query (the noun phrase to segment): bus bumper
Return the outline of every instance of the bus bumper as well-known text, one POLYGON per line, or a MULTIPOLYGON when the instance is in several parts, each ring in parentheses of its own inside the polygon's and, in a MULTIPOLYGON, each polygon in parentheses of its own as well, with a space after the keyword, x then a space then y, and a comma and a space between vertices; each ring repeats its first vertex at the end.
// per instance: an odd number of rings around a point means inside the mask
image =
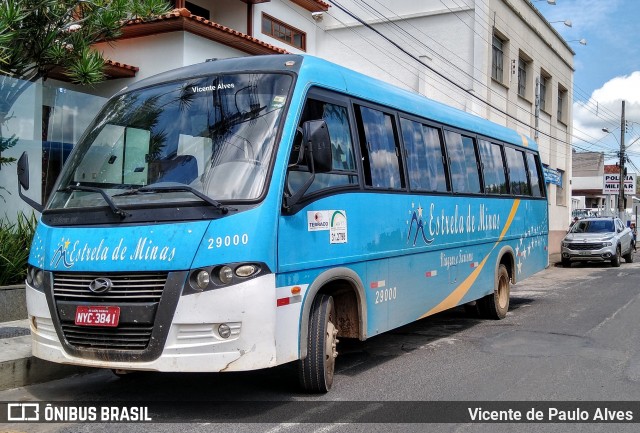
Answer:
POLYGON ((45 294, 27 285, 26 290, 27 306, 31 322, 32 344, 33 355, 39 358, 58 363, 111 369, 177 372, 214 372, 251 370, 276 366, 276 315, 275 274, 268 274, 230 287, 193 294, 180 296, 172 322, 161 326, 171 326, 161 354, 157 359, 146 362, 103 360, 84 358, 68 354, 61 343, 55 328, 45 294), (227 339, 221 336, 219 330, 221 324, 228 326, 231 332, 227 339))

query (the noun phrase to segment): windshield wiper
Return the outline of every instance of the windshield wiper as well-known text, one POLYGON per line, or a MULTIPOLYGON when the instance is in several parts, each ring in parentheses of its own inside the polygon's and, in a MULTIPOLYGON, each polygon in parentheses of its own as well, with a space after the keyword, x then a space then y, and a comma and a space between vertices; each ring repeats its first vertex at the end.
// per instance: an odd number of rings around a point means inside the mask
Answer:
POLYGON ((108 205, 113 213, 119 215, 123 219, 130 215, 128 214, 120 208, 112 201, 110 196, 103 189, 95 187, 84 186, 78 185, 70 185, 60 191, 73 191, 94 192, 100 194, 108 205))
POLYGON ((113 197, 126 196, 154 192, 190 192, 199 198, 220 210, 223 214, 227 214, 231 210, 235 210, 235 209, 222 205, 221 203, 209 197, 198 190, 188 185, 168 183, 164 185, 150 185, 134 189, 118 194, 113 197))

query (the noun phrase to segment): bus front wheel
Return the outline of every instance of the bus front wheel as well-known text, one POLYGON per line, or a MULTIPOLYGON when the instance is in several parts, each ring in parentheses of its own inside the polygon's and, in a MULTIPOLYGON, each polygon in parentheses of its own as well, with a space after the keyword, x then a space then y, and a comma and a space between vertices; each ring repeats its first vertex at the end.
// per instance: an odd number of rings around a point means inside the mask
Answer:
POLYGON ((482 317, 490 319, 503 319, 506 315, 509 308, 510 284, 509 274, 505 265, 501 264, 498 270, 497 285, 493 293, 482 298, 478 302, 478 308, 482 317))
POLYGON ((311 309, 309 321, 308 346, 307 357, 299 362, 299 373, 301 386, 306 392, 325 393, 331 388, 333 381, 335 362, 338 353, 336 349, 338 329, 335 324, 335 313, 333 297, 322 294, 315 299, 311 309))

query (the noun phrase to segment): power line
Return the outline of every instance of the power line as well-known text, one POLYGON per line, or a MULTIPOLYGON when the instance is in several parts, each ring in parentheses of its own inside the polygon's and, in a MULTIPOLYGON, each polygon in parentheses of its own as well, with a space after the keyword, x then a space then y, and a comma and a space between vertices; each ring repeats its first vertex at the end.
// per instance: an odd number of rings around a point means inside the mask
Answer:
MULTIPOLYGON (((523 121, 490 103, 484 99, 466 89, 462 86, 424 62, 399 44, 385 35, 351 11, 335 0, 328 0, 335 6, 344 13, 354 19, 362 25, 376 34, 392 45, 397 49, 440 77, 459 91, 468 95, 486 105, 490 108, 503 115, 528 128, 532 127, 530 124, 523 121)), ((541 134, 568 146, 570 144, 566 141, 542 131, 537 131, 541 134)), ((558 152, 558 150, 549 148, 549 152, 553 151, 558 152)), ((528 115, 532 113, 527 111, 528 115)), ((517 108, 522 109, 522 107, 517 108)))
MULTIPOLYGON (((434 73, 445 80, 443 84, 450 88, 457 93, 463 93, 466 95, 470 95, 488 107, 501 113, 505 116, 515 120, 528 128, 533 128, 530 124, 519 120, 481 98, 471 93, 452 79, 447 77, 442 73, 427 65, 414 55, 401 47, 394 41, 381 32, 376 30, 361 19, 354 13, 348 10, 343 6, 334 1, 331 1, 336 7, 368 29, 372 31, 406 55, 421 64, 434 73)), ((408 63, 403 59, 394 54, 389 50, 385 51, 381 50, 380 47, 362 34, 356 32, 352 25, 345 23, 336 16, 328 14, 341 24, 345 29, 349 29, 371 46, 385 55, 406 69, 408 73, 420 79, 420 71, 412 65, 408 63)), ((442 56, 436 51, 429 47, 406 30, 394 23, 396 29, 395 33, 400 32, 400 38, 404 34, 417 41, 422 46, 434 54, 456 69, 464 75, 469 77, 490 92, 494 92, 494 90, 456 65, 446 58, 442 56)), ((329 35, 341 44, 355 53, 360 57, 389 76, 393 79, 401 83, 408 88, 413 89, 413 86, 406 83, 396 76, 392 76, 389 71, 382 68, 361 53, 346 45, 343 41, 336 37, 330 32, 325 31, 325 34, 329 35)), ((549 146, 539 142, 539 147, 547 150, 549 154, 559 154, 558 148, 549 146)), ((396 14, 400 20, 408 24, 416 30, 440 46, 444 46, 396 14)), ((543 131, 538 131, 543 135, 569 146, 568 142, 559 138, 546 133, 543 131)), ((589 143, 584 137, 589 135, 583 131, 583 136, 579 138, 568 131, 561 130, 561 132, 585 142, 589 143)), ((370 8, 377 11, 384 21, 391 22, 391 20, 370 5, 363 1, 370 8)), ((558 129, 556 125, 552 125, 547 119, 541 116, 540 120, 553 129, 558 129)), ((573 148, 584 151, 589 151, 589 150, 574 144, 573 148)), ((600 139, 591 145, 608 149, 607 147, 597 143, 600 139)), ((515 105, 515 103, 503 97, 507 104, 515 105)), ((517 109, 522 110, 525 108, 516 105, 517 109)), ((470 64, 465 60, 458 56, 464 63, 470 64)), ((471 107, 467 107, 467 110, 476 111, 471 107)), ((532 115, 531 111, 525 110, 528 115, 532 115)), ((474 113, 482 117, 486 114, 474 113)), ((477 71, 480 71, 472 65, 470 66, 477 71)), ((319 28, 318 23, 313 24, 319 28)), ((563 151, 562 156, 566 155, 563 151)))
MULTIPOLYGON (((465 71, 443 56, 437 51, 433 49, 401 27, 367 2, 363 0, 361 2, 374 12, 374 14, 381 18, 400 31, 401 35, 403 33, 407 35, 412 39, 416 41, 422 46, 464 74, 468 76, 474 81, 485 88, 490 92, 497 94, 494 90, 475 77, 470 75, 465 71)), ((396 16, 400 20, 439 46, 446 49, 446 47, 436 40, 432 38, 427 34, 407 20, 401 17, 377 0, 373 0, 380 6, 396 16)), ((488 78, 487 74, 465 60, 454 52, 452 54, 465 63, 477 72, 488 78)), ((468 25, 464 20, 460 20, 474 33, 489 45, 491 45, 487 39, 473 28, 468 25)), ((456 12, 449 7, 441 0, 441 3, 454 15, 459 19, 456 12)), ((535 51, 540 54, 525 38, 525 42, 535 51)), ((509 104, 515 104, 507 99, 498 94, 498 96, 505 100, 509 104)), ((546 124, 553 128, 556 127, 545 121, 545 119, 541 118, 542 121, 548 123, 546 124)), ((492 24, 485 20, 484 22, 489 28, 492 24)), ((488 5, 481 0, 476 0, 476 3, 481 2, 488 7, 488 5)), ((456 3, 462 11, 465 8, 456 3)), ((521 106, 515 106, 519 109, 523 109, 521 106)), ((527 111, 527 114, 534 114, 527 111)), ((584 135, 589 135, 582 131, 584 135)), ((481 18, 479 13, 476 15, 481 18)), ((507 21, 507 26, 510 27, 507 21)))

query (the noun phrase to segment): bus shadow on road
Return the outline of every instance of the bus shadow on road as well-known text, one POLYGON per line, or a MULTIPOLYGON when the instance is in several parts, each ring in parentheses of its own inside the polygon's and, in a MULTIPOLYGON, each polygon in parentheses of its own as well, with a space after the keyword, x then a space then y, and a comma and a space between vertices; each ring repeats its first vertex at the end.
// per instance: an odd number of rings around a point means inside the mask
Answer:
POLYGON ((481 324, 505 326, 514 326, 509 317, 520 308, 532 305, 535 299, 523 296, 511 296, 509 315, 505 320, 499 321, 483 319, 466 310, 461 306, 437 314, 378 335, 363 341, 352 339, 341 339, 338 348, 339 355, 336 361, 336 374, 354 376, 385 363, 394 358, 421 349, 429 349, 436 350, 438 346, 450 344, 463 332, 481 324))

